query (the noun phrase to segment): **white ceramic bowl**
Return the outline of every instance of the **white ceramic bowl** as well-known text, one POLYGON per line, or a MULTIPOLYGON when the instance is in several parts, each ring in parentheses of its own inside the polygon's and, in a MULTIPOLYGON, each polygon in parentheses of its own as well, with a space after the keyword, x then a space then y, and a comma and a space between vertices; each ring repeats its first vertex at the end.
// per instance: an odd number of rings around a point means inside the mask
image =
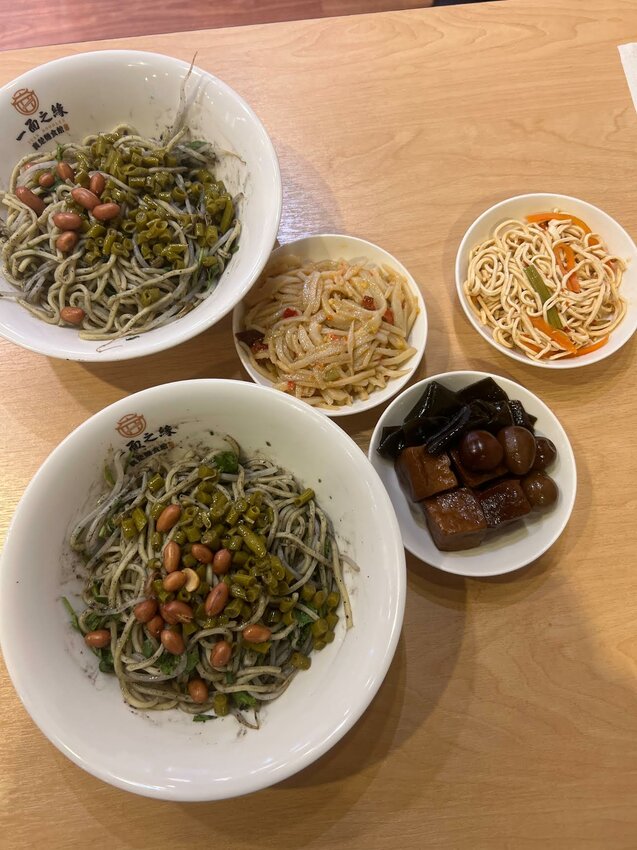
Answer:
MULTIPOLYGON (((330 417, 339 417, 363 412, 386 402, 405 386, 418 367, 424 353, 427 336, 427 313, 419 287, 409 272, 396 258, 380 247, 366 240, 342 234, 318 234, 299 239, 279 246, 272 254, 272 260, 292 254, 308 261, 333 260, 343 259, 351 260, 363 257, 378 265, 386 264, 405 277, 418 301, 419 312, 408 341, 417 351, 406 365, 406 374, 389 382, 385 388, 373 392, 367 400, 355 401, 351 404, 332 408, 315 408, 330 417)), ((233 335, 237 352, 245 369, 255 383, 265 386, 273 386, 271 382, 253 367, 244 348, 237 340, 236 333, 243 329, 245 305, 239 301, 233 313, 233 335)))
POLYGON ((181 801, 219 799, 247 793, 278 782, 311 763, 340 739, 364 712, 383 680, 393 656, 401 628, 405 598, 405 559, 398 523, 385 489, 362 451, 337 425, 302 403, 277 392, 242 381, 200 380, 158 386, 130 396, 100 411, 68 436, 45 462, 28 487, 15 513, 3 552, 0 576, 0 637, 7 668, 24 705, 43 732, 66 756, 94 775, 121 788, 144 795, 181 801), (61 595, 74 596, 82 586, 64 544, 67 533, 95 493, 108 447, 121 447, 132 437, 117 434, 123 417, 135 413, 129 428, 156 436, 162 426, 178 427, 172 439, 184 445, 201 438, 211 429, 234 436, 246 452, 262 451, 314 490, 333 522, 341 549, 355 559, 361 572, 347 569, 345 579, 351 594, 355 627, 346 634, 343 626, 332 644, 313 656, 312 668, 295 679, 287 691, 262 712, 262 728, 242 735, 233 716, 201 724, 180 711, 137 712, 123 704, 116 678, 96 673, 96 658, 72 629, 60 601, 61 595))
POLYGON ((567 523, 574 505, 577 483, 575 460, 568 437, 554 414, 539 398, 519 384, 494 374, 468 371, 446 373, 428 378, 408 388, 385 410, 372 434, 369 450, 369 458, 384 483, 396 511, 406 549, 423 561, 446 572, 472 577, 485 577, 511 572, 528 564, 540 556, 557 540, 567 523), (512 399, 518 399, 529 413, 537 417, 535 428, 537 436, 545 436, 552 440, 557 450, 557 461, 546 471, 557 483, 559 491, 558 502, 543 514, 534 511, 520 523, 498 532, 474 549, 455 552, 442 552, 434 544, 423 516, 411 503, 400 484, 392 461, 381 457, 377 452, 383 428, 402 424, 404 418, 431 381, 435 380, 452 390, 458 390, 485 377, 492 377, 512 399))
POLYGON ((481 336, 500 352, 522 363, 548 369, 573 369, 599 362, 617 351, 629 340, 637 328, 637 248, 633 240, 620 224, 604 211, 580 199, 565 195, 546 193, 532 193, 512 197, 495 204, 480 215, 465 233, 457 252, 455 270, 457 292, 463 309, 468 319, 481 336), (621 293, 627 301, 628 307, 627 313, 620 325, 613 331, 607 344, 594 352, 576 358, 553 361, 533 360, 520 351, 509 349, 494 340, 490 329, 481 324, 473 312, 463 291, 471 250, 476 246, 490 237, 497 225, 508 219, 521 219, 530 214, 555 209, 571 213, 581 218, 604 239, 611 252, 626 260, 628 264, 621 285, 621 293))
MULTIPOLYGON (((216 169, 233 194, 244 193, 238 209, 242 225, 239 248, 223 274, 214 292, 197 308, 184 317, 129 340, 119 340, 110 344, 81 340, 74 328, 52 326, 36 318, 10 299, 0 299, 0 335, 26 348, 54 357, 87 361, 121 360, 147 355, 177 345, 207 329, 224 317, 245 294, 264 267, 276 238, 281 213, 282 193, 278 160, 267 132, 248 104, 225 83, 195 66, 186 87, 189 94, 199 90, 187 120, 195 139, 202 137, 240 155, 245 167, 235 157, 223 156, 216 169)), ((80 141, 90 133, 111 131, 118 123, 129 122, 145 135, 155 137, 173 122, 178 104, 180 86, 189 69, 188 63, 164 55, 126 50, 110 50, 70 56, 41 65, 0 89, 0 116, 3 132, 0 141, 0 190, 6 190, 12 168, 19 159, 33 150, 31 145, 43 133, 66 122, 69 130, 45 143, 53 149, 57 141, 80 141), (36 103, 18 95, 22 115, 12 103, 17 93, 33 92, 39 104, 32 116, 23 113, 36 103), (48 120, 34 133, 29 132, 25 122, 38 119, 40 110, 44 110, 48 120), (61 106, 65 114, 57 117, 52 112, 61 106)), ((0 290, 14 291, 0 275, 0 290)))

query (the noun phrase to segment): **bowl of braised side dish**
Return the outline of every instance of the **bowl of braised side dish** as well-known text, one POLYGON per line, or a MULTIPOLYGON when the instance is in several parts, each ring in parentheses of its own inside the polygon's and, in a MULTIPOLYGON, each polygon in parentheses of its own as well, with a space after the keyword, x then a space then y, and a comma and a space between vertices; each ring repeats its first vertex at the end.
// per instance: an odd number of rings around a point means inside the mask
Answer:
POLYGON ((513 571, 535 560, 557 540, 569 519, 575 499, 577 477, 573 453, 567 435, 554 414, 540 399, 512 380, 479 372, 451 372, 424 380, 404 391, 387 409, 375 427, 368 455, 388 490, 398 516, 405 547, 422 560, 445 571, 468 576, 490 576, 513 571))

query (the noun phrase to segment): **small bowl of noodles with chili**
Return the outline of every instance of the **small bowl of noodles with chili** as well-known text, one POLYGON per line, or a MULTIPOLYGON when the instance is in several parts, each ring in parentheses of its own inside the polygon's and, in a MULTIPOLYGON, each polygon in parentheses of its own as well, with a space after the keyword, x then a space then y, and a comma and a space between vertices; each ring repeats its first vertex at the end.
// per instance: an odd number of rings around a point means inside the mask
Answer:
POLYGON ((626 230, 606 212, 580 199, 558 194, 537 193, 512 197, 493 206, 476 219, 463 238, 456 257, 456 285, 461 305, 473 327, 497 350, 521 362, 551 369, 568 369, 596 363, 613 354, 629 340, 637 327, 637 248, 626 230))
POLYGON ((21 346, 45 355, 80 361, 110 361, 140 357, 175 346, 211 327, 234 308, 264 267, 276 238, 281 210, 281 181, 276 153, 265 129, 248 104, 226 84, 199 67, 171 57, 140 51, 110 50, 68 56, 30 70, 0 90, 2 125, 0 183, 0 335, 21 346))
POLYGON ((359 447, 338 425, 297 399, 247 381, 203 379, 155 386, 116 402, 85 421, 52 452, 28 487, 14 515, 2 555, 0 574, 0 638, 7 669, 26 709, 49 740, 79 766, 112 785, 143 795, 178 801, 219 799, 248 793, 280 781, 307 766, 338 742, 366 710, 387 673, 400 636, 406 593, 405 557, 398 521, 381 480, 359 447))
POLYGON ((406 267, 384 249, 364 239, 342 234, 315 234, 276 247, 257 283, 233 311, 233 329, 236 349, 244 367, 254 381, 300 399, 330 417, 358 414, 388 401, 406 385, 418 367, 424 353, 428 328, 426 307, 418 285, 406 267))

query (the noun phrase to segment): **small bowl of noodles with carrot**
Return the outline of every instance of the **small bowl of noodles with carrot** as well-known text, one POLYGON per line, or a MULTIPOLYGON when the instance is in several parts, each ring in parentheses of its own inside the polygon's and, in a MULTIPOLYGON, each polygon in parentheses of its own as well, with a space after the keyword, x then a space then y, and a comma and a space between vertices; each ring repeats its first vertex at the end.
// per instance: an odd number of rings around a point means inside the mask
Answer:
POLYGON ((489 208, 469 227, 459 247, 456 260, 456 284, 461 305, 473 327, 499 351, 519 361, 546 368, 567 369, 596 363, 614 353, 628 341, 637 327, 637 248, 626 230, 607 213, 587 202, 565 195, 538 193, 512 197, 489 208))

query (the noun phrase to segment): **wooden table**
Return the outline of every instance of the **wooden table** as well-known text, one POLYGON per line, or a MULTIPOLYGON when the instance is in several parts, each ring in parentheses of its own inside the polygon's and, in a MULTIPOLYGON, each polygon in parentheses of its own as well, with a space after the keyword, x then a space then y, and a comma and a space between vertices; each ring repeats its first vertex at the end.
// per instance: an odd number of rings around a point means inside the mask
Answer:
MULTIPOLYGON (((603 364, 568 373, 551 373, 501 357, 470 328, 455 299, 453 269, 456 248, 466 227, 481 210, 503 197, 532 190, 570 193, 602 206, 637 235, 637 197, 634 191, 637 120, 617 54, 617 44, 637 38, 637 4, 632 0, 511 0, 499 3, 134 39, 116 44, 192 58, 242 93, 263 118, 280 156, 284 189, 281 241, 315 231, 344 231, 378 241, 402 260, 422 286, 432 327, 419 377, 458 368, 486 369, 511 377, 541 396, 559 416, 573 443, 581 479, 573 518, 561 538, 543 558, 517 574, 487 582, 448 577, 410 557, 408 597, 403 635, 388 677, 368 712, 339 745, 302 774, 249 798, 214 804, 175 805, 139 798, 107 786, 66 761, 31 723, 3 671, 0 698, 0 845, 13 848, 213 848, 233 850, 484 848, 635 848, 637 844, 637 584, 635 340, 603 364)), ((0 346, 2 462, 0 506, 3 533, 22 491, 41 462, 69 431, 104 406, 130 393, 161 382, 204 376, 244 377, 234 352, 229 319, 178 349, 137 362, 86 366, 40 357, 3 342, 0 346)), ((41 62, 73 52, 112 46, 99 42, 2 54, 0 84, 41 62)), ((365 446, 376 416, 372 413, 343 421, 345 429, 365 446)))

